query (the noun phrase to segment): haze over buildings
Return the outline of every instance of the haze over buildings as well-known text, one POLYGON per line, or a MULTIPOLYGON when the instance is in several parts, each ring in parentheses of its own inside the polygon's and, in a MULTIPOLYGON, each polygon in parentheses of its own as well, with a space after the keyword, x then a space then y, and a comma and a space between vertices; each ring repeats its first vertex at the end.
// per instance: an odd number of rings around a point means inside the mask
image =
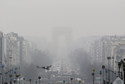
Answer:
MULTIPOLYGON (((111 67, 114 71, 118 71, 117 64, 114 62, 119 60, 125 58, 125 18, 125 0, 0 0, 0 58, 0 65, 5 64, 7 72, 11 68, 16 67, 22 65, 23 76, 29 78, 35 79, 39 74, 41 74, 39 70, 37 70, 36 66, 44 66, 51 65, 53 66, 49 73, 56 73, 61 76, 65 74, 72 75, 79 75, 82 79, 86 78, 90 82, 91 70, 92 68, 96 67, 97 71, 100 70, 100 65, 105 64, 107 68, 108 62, 107 57, 111 56, 112 60, 110 61, 111 67)), ((47 72, 41 71, 45 73, 47 72)))

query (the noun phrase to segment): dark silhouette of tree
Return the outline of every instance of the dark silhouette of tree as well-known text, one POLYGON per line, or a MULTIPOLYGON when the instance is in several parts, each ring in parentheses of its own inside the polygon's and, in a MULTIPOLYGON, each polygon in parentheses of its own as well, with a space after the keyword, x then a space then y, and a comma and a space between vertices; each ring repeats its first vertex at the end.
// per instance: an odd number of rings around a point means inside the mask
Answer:
POLYGON ((92 75, 92 70, 93 68, 97 70, 96 71, 95 73, 98 73, 99 71, 100 68, 101 70, 101 64, 99 64, 97 65, 92 63, 92 59, 91 59, 89 54, 83 49, 81 48, 77 48, 79 49, 76 49, 70 53, 70 60, 72 64, 73 67, 81 69, 78 71, 80 71, 80 75, 82 78, 84 80, 88 82, 90 82, 91 79, 92 81, 92 76, 91 73, 92 75))

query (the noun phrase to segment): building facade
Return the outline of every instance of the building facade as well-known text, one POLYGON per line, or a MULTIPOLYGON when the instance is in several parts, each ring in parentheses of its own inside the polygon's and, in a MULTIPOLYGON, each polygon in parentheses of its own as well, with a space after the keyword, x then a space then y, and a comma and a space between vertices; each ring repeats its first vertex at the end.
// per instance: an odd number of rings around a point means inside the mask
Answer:
POLYGON ((118 63, 120 60, 125 58, 125 36, 104 36, 95 41, 94 42, 92 45, 91 53, 92 53, 91 55, 93 59, 93 62, 100 63, 104 65, 106 65, 106 67, 109 67, 113 70, 117 71, 118 67, 118 63), (106 59, 109 57, 110 57, 110 59, 106 59))
POLYGON ((0 32, 0 67, 3 63, 3 34, 4 33, 0 32))
POLYGON ((21 66, 24 61, 26 61, 26 59, 31 60, 30 52, 31 48, 29 43, 31 42, 24 40, 24 38, 20 36, 17 35, 19 34, 12 32, 10 33, 4 34, 4 38, 3 39, 4 43, 3 48, 4 46, 4 60, 6 69, 8 70, 12 68, 18 67, 22 67, 21 66))

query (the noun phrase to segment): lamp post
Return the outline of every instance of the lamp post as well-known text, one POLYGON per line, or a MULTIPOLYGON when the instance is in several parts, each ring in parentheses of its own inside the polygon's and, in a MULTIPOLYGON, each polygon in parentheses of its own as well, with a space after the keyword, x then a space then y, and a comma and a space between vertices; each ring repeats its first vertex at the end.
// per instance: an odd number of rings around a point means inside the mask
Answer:
POLYGON ((120 78, 120 71, 122 63, 120 62, 118 62, 118 69, 119 67, 118 75, 120 78))
POLYGON ((22 84, 20 82, 20 78, 21 74, 20 73, 18 74, 19 80, 19 84, 22 84))
POLYGON ((16 84, 16 79, 14 79, 14 84, 16 84))
POLYGON ((34 82, 37 84, 37 80, 34 82))
POLYGON ((41 76, 38 77, 39 81, 39 84, 40 84, 41 76))
POLYGON ((17 74, 19 75, 16 75, 16 79, 18 79, 19 77, 19 84, 20 84, 20 79, 21 74, 17 74))
MULTIPOLYGON (((16 75, 17 73, 18 72, 14 71, 15 77, 14 75, 14 79, 16 79, 16 75)), ((16 80, 15 81, 16 83, 16 80)))
POLYGON ((102 72, 101 69, 99 75, 100 73, 100 84, 101 84, 101 80, 102 82, 101 78, 102 72))
POLYGON ((65 82, 67 81, 63 80, 63 84, 65 84, 65 82))
POLYGON ((27 79, 23 78, 23 84, 25 84, 25 80, 27 79))
MULTIPOLYGON (((19 77, 19 75, 16 75, 16 81, 19 77)), ((17 83, 19 84, 21 82, 17 83)), ((20 80, 19 79, 19 81, 20 81, 20 80)))
POLYGON ((104 77, 104 73, 105 65, 102 65, 103 75, 103 84, 105 84, 104 77))
POLYGON ((11 77, 12 79, 12 74, 9 75, 10 79, 10 84, 12 84, 12 80, 11 77))
POLYGON ((31 84, 32 79, 29 79, 30 84, 31 84))
POLYGON ((77 81, 80 83, 77 84, 81 84, 82 82, 82 80, 77 81))
POLYGON ((93 80, 93 84, 94 84, 94 81, 95 77, 94 79, 95 73, 95 69, 92 69, 93 73, 92 72, 93 80))
POLYGON ((105 69, 105 74, 106 72, 105 79, 107 83, 107 75, 108 71, 109 70, 105 69))
POLYGON ((5 80, 7 83, 7 76, 8 72, 9 71, 5 72, 5 80))
POLYGON ((72 84, 73 78, 70 78, 71 82, 71 84, 72 84))

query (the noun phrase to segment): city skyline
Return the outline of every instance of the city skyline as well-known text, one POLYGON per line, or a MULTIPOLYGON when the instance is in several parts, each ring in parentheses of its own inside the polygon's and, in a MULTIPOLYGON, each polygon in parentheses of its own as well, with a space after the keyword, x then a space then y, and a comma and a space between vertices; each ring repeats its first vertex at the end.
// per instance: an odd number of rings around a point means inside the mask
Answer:
POLYGON ((124 11, 125 5, 124 6, 125 0, 0 0, 0 84, 39 84, 98 84, 112 84, 117 77, 125 84, 125 23, 125 9, 124 11))

